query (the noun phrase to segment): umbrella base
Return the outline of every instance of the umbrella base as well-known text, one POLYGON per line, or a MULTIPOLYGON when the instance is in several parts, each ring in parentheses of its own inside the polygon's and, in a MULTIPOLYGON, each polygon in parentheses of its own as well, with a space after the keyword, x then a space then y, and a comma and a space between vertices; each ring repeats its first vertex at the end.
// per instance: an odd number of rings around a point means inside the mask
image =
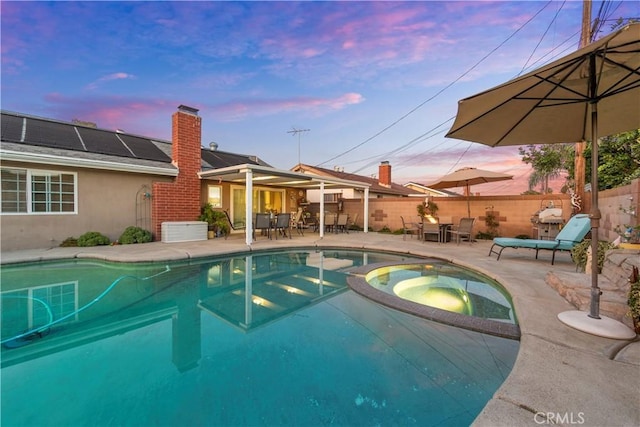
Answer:
POLYGON ((589 313, 575 310, 559 313, 557 317, 563 323, 575 329, 597 336, 614 339, 627 340, 634 339, 636 336, 635 332, 622 323, 610 318, 602 316, 598 319, 589 317, 589 313))

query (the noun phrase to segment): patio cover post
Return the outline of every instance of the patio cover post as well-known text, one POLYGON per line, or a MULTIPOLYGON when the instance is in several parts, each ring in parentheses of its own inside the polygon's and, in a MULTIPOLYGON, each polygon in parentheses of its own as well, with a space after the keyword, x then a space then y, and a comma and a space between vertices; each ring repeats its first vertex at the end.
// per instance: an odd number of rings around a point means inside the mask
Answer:
POLYGON ((247 245, 251 245, 253 240, 253 224, 252 220, 253 202, 253 187, 252 183, 253 175, 252 169, 247 168, 245 172, 245 207, 246 205, 245 214, 245 229, 246 233, 245 237, 245 241, 247 245))
POLYGON ((245 258, 245 325, 250 326, 252 322, 253 296, 252 287, 252 255, 247 255, 245 258))
POLYGON ((364 193, 364 221, 363 225, 364 229, 364 233, 368 232, 369 209, 368 198, 369 200, 369 188, 365 186, 364 193))
POLYGON ((319 235, 321 239, 324 235, 324 185, 324 181, 320 181, 320 215, 319 222, 320 220, 319 231, 319 235))

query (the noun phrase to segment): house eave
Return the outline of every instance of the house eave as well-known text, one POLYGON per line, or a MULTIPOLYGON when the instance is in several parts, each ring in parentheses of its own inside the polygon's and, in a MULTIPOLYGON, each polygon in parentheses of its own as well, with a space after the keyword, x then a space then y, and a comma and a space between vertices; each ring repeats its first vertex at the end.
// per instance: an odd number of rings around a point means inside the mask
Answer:
POLYGON ((38 153, 26 153, 0 149, 0 158, 3 161, 12 161, 50 165, 115 171, 167 176, 174 177, 178 175, 178 169, 174 168, 167 168, 136 164, 126 164, 108 161, 91 159, 77 159, 46 154, 38 153))

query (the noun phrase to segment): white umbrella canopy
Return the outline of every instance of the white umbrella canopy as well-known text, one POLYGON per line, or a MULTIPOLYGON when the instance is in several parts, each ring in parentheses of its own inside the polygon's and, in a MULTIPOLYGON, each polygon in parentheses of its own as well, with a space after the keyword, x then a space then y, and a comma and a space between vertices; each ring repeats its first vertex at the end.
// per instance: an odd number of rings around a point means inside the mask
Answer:
POLYGON ((500 181, 512 179, 514 176, 501 173, 485 170, 470 167, 466 167, 444 176, 438 181, 432 184, 428 184, 427 187, 435 189, 440 189, 458 187, 466 187, 468 215, 471 218, 470 207, 470 202, 469 198, 470 193, 469 188, 470 186, 484 183, 500 181))
POLYGON ((565 57, 494 88, 459 101, 457 116, 452 127, 446 136, 494 146, 556 143, 572 143, 593 138, 593 126, 597 125, 597 136, 604 136, 640 128, 640 22, 625 27, 565 57))
MULTIPOLYGON (((598 141, 599 137, 640 128, 640 22, 627 26, 567 56, 494 88, 460 101, 455 122, 446 136, 493 146, 562 143, 573 143, 584 140, 598 141)), ((572 315, 560 317, 563 322, 583 331, 618 339, 625 335, 623 331, 609 331, 611 318, 596 325, 589 319, 601 319, 599 312, 600 290, 598 286, 598 268, 594 266, 592 273, 591 305, 588 319, 572 315)), ((601 216, 598 206, 598 143, 592 143, 592 206, 591 217, 592 253, 597 253, 599 220, 601 216)))

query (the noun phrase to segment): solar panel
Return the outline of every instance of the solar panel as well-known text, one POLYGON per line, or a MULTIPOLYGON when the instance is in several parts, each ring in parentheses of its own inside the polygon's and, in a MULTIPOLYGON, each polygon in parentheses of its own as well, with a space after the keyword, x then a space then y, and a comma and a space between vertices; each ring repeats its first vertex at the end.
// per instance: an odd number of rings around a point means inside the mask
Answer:
POLYGON ((137 158, 167 162, 171 162, 170 156, 168 156, 151 141, 148 139, 122 134, 118 135, 133 152, 137 158))
POLYGON ((22 133, 23 121, 22 117, 11 116, 13 115, 2 114, 1 133, 1 138, 3 141, 14 142, 20 142, 22 133))
POLYGON ((30 118, 27 118, 27 124, 24 142, 30 144, 51 147, 85 151, 73 126, 65 124, 30 118))
POLYGON ((202 159, 209 164, 214 168, 221 168, 229 166, 233 166, 241 164, 258 164, 248 156, 245 156, 236 154, 217 151, 202 150, 202 159))
POLYGON ((91 128, 81 127, 77 127, 77 128, 88 151, 90 152, 127 157, 134 157, 132 154, 116 136, 114 132, 105 131, 91 128))

